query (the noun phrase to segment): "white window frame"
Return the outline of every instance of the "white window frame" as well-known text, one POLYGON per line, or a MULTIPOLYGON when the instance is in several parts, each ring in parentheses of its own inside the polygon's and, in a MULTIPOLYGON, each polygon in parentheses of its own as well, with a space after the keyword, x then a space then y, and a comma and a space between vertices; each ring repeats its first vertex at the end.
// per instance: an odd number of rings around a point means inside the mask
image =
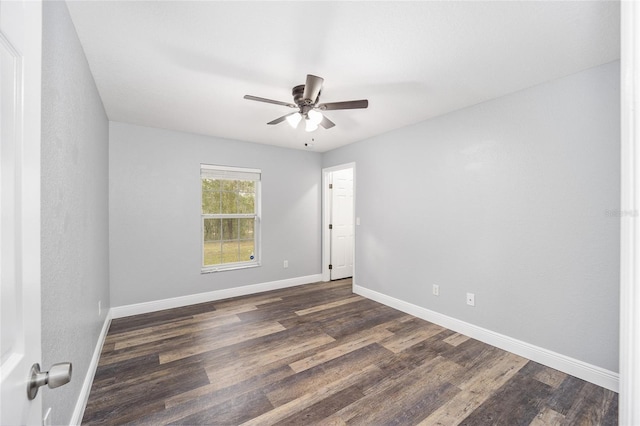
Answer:
POLYGON ((201 207, 201 226, 200 230, 201 252, 201 273, 208 273, 249 268, 261 266, 261 182, 262 174, 261 169, 246 168, 205 164, 200 164, 200 197, 202 205, 202 179, 205 177, 216 177, 221 179, 238 180, 252 180, 256 182, 255 189, 255 199, 254 203, 255 209, 255 214, 204 214, 201 207), (211 218, 217 219, 234 218, 254 218, 255 222, 254 231, 254 259, 249 261, 225 263, 216 265, 205 265, 204 226, 205 219, 211 218))

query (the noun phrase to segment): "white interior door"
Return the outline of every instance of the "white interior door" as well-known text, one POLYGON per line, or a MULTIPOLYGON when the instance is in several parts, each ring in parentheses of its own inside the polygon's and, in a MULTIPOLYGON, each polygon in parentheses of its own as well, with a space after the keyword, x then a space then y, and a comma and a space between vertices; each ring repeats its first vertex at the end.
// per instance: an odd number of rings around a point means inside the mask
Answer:
POLYGON ((0 1, 0 214, 0 279, 1 283, 0 364, 0 425, 42 424, 42 405, 40 396, 30 402, 27 397, 27 382, 31 366, 40 360, 41 353, 40 292, 40 147, 41 19, 42 4, 37 1, 0 1))
POLYGON ((332 172, 331 175, 331 229, 331 241, 330 256, 331 262, 330 279, 332 280, 350 277, 353 275, 354 213, 353 186, 353 169, 349 168, 332 172))

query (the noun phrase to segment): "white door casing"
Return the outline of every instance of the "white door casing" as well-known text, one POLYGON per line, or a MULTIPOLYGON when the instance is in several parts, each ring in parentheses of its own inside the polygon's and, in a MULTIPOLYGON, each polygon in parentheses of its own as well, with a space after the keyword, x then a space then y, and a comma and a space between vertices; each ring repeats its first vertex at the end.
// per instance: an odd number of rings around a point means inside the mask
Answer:
POLYGON ((42 6, 41 1, 27 0, 0 1, 0 244, 1 319, 0 326, 0 424, 41 424, 42 404, 40 395, 30 402, 27 397, 27 381, 31 365, 41 360, 40 260, 40 180, 41 52, 42 6))
POLYGON ((633 1, 623 1, 621 5, 621 114, 621 252, 620 319, 620 373, 619 414, 618 419, 620 425, 640 425, 640 362, 640 282, 640 202, 640 3, 633 1))
POLYGON ((338 170, 331 173, 331 181, 332 189, 330 189, 331 197, 331 243, 330 254, 332 268, 330 271, 330 279, 332 280, 350 277, 353 275, 353 255, 354 233, 353 169, 347 168, 348 169, 338 170))

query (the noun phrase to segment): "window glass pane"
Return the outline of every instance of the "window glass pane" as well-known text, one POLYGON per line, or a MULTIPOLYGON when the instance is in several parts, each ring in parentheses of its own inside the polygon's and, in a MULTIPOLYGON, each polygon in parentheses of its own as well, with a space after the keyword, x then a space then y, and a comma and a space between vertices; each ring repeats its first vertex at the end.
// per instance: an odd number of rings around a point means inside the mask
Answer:
POLYGON ((222 259, 221 255, 222 251, 221 242, 204 242, 204 266, 211 265, 217 265, 222 263, 222 259))
POLYGON ((221 195, 222 206, 221 211, 222 214, 233 214, 238 213, 237 202, 238 194, 235 192, 222 192, 221 195))
POLYGON ((233 240, 238 238, 238 223, 239 219, 222 219, 222 240, 233 240))
POLYGON ((203 191, 202 196, 202 214, 217 214, 221 212, 220 209, 221 193, 212 191, 203 191))
POLYGON ((209 179, 205 178, 203 179, 202 180, 202 187, 203 191, 220 191, 221 189, 221 181, 217 179, 209 179))
POLYGON ((235 180, 220 180, 221 184, 221 190, 224 191, 234 192, 238 191, 238 187, 239 181, 235 180))
POLYGON ((238 206, 238 213, 255 213, 255 193, 250 193, 242 192, 238 194, 237 202, 238 206))
POLYGON ((242 219, 238 219, 239 225, 239 233, 238 238, 243 240, 248 239, 253 240, 254 236, 254 231, 255 219, 251 218, 242 219))
POLYGON ((222 259, 223 263, 237 262, 240 261, 239 256, 239 246, 237 241, 233 241, 229 242, 222 242, 222 259))
POLYGON ((222 220, 220 219, 214 219, 204 218, 204 242, 211 241, 217 241, 221 240, 222 234, 221 230, 221 226, 222 220))
POLYGON ((239 181, 238 186, 238 191, 241 192, 251 193, 255 193, 255 182, 253 181, 239 181))
POLYGON ((255 259, 254 251, 255 251, 253 238, 250 240, 241 240, 239 243, 239 251, 240 261, 251 261, 255 259))

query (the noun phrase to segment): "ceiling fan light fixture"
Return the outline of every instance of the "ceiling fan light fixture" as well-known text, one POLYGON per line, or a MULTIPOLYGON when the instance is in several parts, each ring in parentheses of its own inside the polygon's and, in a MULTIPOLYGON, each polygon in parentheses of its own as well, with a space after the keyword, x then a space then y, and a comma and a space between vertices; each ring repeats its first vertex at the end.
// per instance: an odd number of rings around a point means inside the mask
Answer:
POLYGON ((308 132, 312 132, 318 129, 318 125, 310 119, 307 118, 305 121, 305 131, 308 132))
POLYGON ((261 102, 284 106, 296 110, 295 112, 283 115, 267 123, 267 125, 276 125, 281 123, 286 120, 292 128, 297 128, 304 117, 305 129, 308 132, 314 132, 320 125, 325 129, 329 129, 335 127, 335 123, 323 115, 320 111, 331 110, 340 110, 363 109, 368 107, 368 99, 323 103, 319 103, 319 99, 324 79, 320 77, 308 74, 305 84, 297 85, 292 89, 293 103, 286 102, 249 95, 245 95, 244 99, 261 102))
POLYGON ((314 110, 311 110, 307 112, 308 120, 312 122, 317 125, 321 123, 323 119, 323 115, 319 112, 314 110))
POLYGON ((299 112, 293 113, 295 114, 290 115, 286 118, 287 122, 291 125, 292 128, 297 128, 298 125, 302 118, 302 116, 299 112))

